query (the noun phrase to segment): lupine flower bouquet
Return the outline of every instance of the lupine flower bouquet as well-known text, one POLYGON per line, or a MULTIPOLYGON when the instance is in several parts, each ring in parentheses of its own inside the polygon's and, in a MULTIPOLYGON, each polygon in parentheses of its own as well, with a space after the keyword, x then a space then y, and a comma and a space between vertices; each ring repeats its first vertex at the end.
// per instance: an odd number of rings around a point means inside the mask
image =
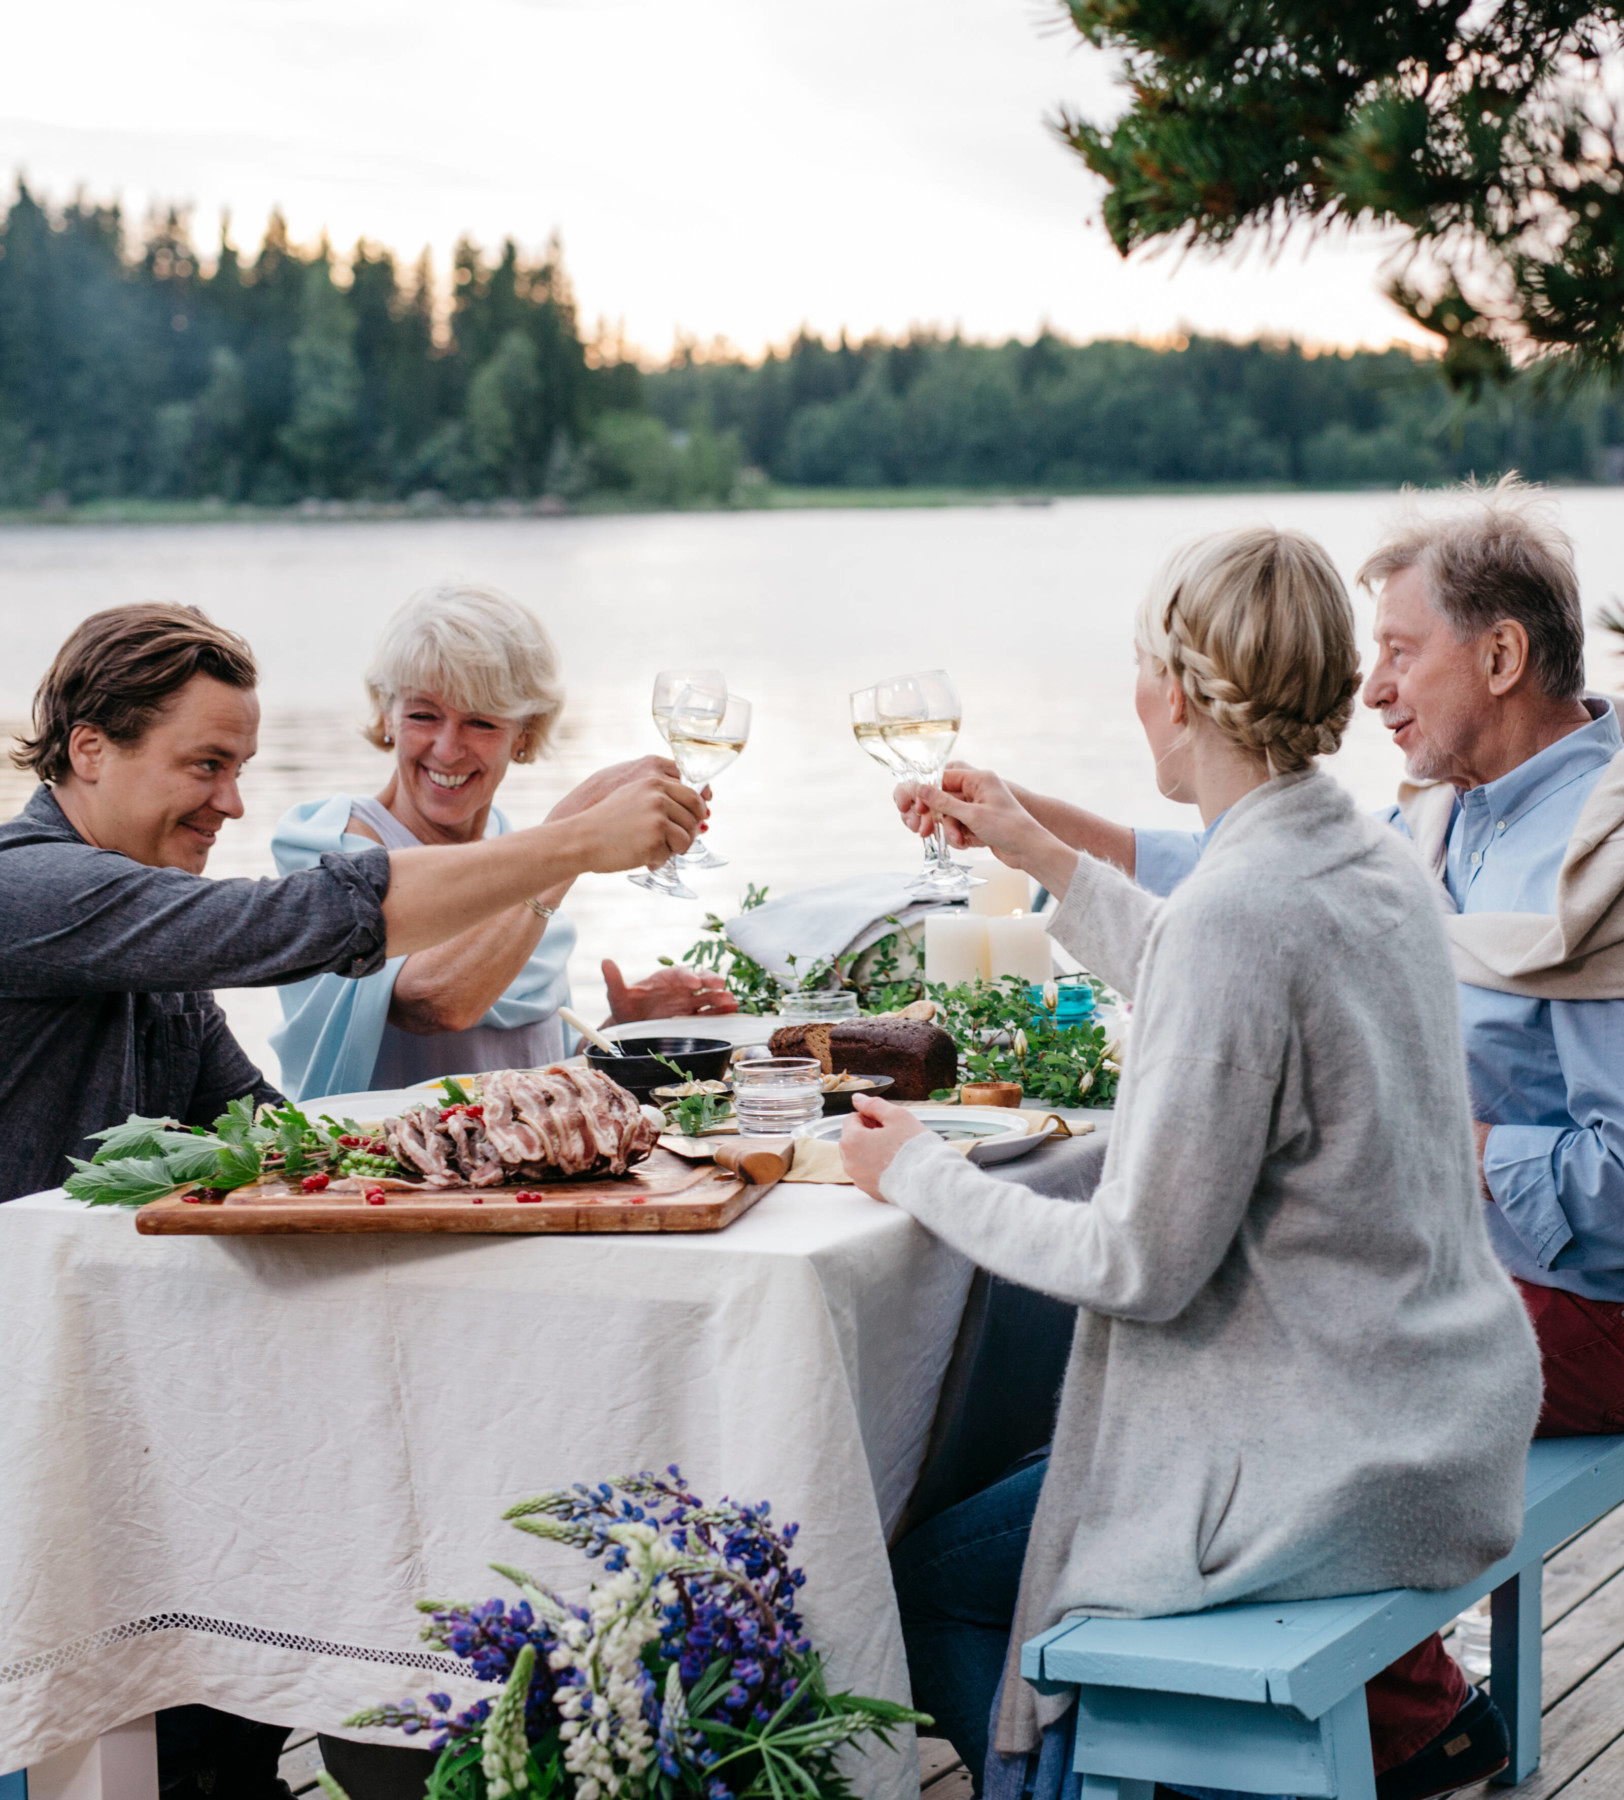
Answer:
MULTIPOLYGON (((794 1603, 805 1576, 789 1561, 797 1526, 774 1526, 768 1505, 704 1504, 687 1489, 674 1465, 664 1476, 645 1473, 592 1487, 560 1488, 516 1505, 503 1515, 525 1533, 573 1546, 604 1565, 584 1604, 568 1604, 519 1568, 490 1565, 519 1589, 520 1599, 466 1606, 424 1601, 426 1641, 467 1661, 475 1677, 503 1684, 500 1693, 457 1714, 445 1693, 367 1710, 346 1721, 353 1726, 390 1726, 414 1737, 427 1733, 441 1754, 427 1791, 429 1800, 504 1800, 512 1794, 559 1800, 841 1800, 851 1792, 836 1752, 871 1734, 888 1744, 893 1728, 930 1719, 895 1703, 830 1691, 794 1603)), ((333 1800, 343 1792, 325 1776, 321 1784, 333 1800)))

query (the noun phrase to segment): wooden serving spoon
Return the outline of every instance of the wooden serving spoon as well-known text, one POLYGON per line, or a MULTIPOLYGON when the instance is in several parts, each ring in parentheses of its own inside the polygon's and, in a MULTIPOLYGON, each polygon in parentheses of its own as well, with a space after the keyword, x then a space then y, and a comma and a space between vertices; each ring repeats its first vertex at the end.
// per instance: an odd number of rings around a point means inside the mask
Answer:
POLYGON ((559 1018, 596 1047, 613 1057, 622 1057, 625 1053, 618 1044, 608 1038, 570 1008, 561 1006, 557 1009, 559 1018))

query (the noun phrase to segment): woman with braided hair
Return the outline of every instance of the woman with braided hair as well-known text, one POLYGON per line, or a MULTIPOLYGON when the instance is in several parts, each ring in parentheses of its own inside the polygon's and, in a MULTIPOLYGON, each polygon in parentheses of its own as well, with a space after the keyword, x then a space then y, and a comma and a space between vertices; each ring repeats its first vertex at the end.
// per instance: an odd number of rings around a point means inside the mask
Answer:
MULTIPOLYGON (((1482 1220, 1451 960, 1424 870, 1393 832, 1366 817, 1315 760, 1336 750, 1359 683, 1351 605, 1325 551, 1301 534, 1255 529, 1204 539, 1172 559, 1139 609, 1137 706, 1165 796, 1197 806, 1207 831, 1199 866, 1169 898, 1159 900, 1068 839, 1065 808, 967 767, 898 800, 920 826, 942 817, 958 845, 982 844, 1062 897, 1050 933, 1134 1002, 1134 1036, 1097 1187, 1086 1205, 1043 1197, 975 1169, 899 1107, 860 1099, 842 1144, 850 1176, 992 1272, 1080 1308, 1050 1449, 915 1529, 892 1554, 916 1699, 1000 1800, 1068 1759, 1034 1757, 1070 1701, 1038 1694, 1019 1675, 1020 1644, 1072 1612, 1129 1616, 1468 1581, 1509 1550, 1521 1529, 1523 1461, 1541 1399, 1535 1340, 1482 1220)), ((1432 1639, 1367 1686, 1379 1800, 1421 1800, 1489 1774, 1506 1761, 1505 1723, 1432 1639)))

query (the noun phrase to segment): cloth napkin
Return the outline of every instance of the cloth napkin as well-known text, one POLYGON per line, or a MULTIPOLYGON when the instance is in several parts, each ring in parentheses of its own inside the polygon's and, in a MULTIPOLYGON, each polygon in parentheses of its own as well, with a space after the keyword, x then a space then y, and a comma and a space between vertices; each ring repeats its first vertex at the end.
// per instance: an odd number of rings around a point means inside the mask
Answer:
POLYGON ((724 929, 732 945, 775 975, 786 978, 819 962, 855 955, 900 926, 915 924, 944 902, 915 900, 907 892, 916 874, 863 875, 769 901, 726 921, 724 929))
MULTIPOLYGON (((812 1182, 851 1185, 842 1163, 838 1139, 798 1138, 796 1142, 794 1162, 784 1180, 788 1182, 812 1182)), ((1047 1115, 1031 1111, 1022 1114, 1031 1132, 1040 1128, 1047 1115)), ((967 1156, 974 1143, 969 1140, 949 1140, 950 1147, 967 1156)), ((1094 1131, 1092 1122, 1069 1128, 1075 1136, 1094 1131)))
MULTIPOLYGON (((799 1139, 796 1144, 794 1162, 784 1181, 852 1185, 851 1178, 846 1174, 841 1158, 839 1140, 799 1139)), ((950 1142, 950 1147, 966 1155, 971 1145, 964 1141, 950 1142)))

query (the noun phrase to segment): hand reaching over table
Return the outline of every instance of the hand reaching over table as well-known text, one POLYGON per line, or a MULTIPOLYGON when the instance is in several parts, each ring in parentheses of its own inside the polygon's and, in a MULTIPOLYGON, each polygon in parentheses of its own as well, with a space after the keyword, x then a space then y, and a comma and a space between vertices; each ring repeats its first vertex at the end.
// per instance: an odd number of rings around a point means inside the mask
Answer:
POLYGON ((902 1106, 880 1099, 857 1095, 853 1101, 853 1111, 842 1131, 840 1143, 843 1166, 854 1184, 873 1198, 884 1200, 879 1183, 897 1153, 907 1141, 927 1131, 916 1115, 902 1106))
POLYGON ((641 982, 627 984, 617 963, 605 958, 601 967, 607 988, 612 1024, 650 1019, 729 1014, 738 1011, 738 1005, 721 975, 684 968, 662 968, 641 982))

